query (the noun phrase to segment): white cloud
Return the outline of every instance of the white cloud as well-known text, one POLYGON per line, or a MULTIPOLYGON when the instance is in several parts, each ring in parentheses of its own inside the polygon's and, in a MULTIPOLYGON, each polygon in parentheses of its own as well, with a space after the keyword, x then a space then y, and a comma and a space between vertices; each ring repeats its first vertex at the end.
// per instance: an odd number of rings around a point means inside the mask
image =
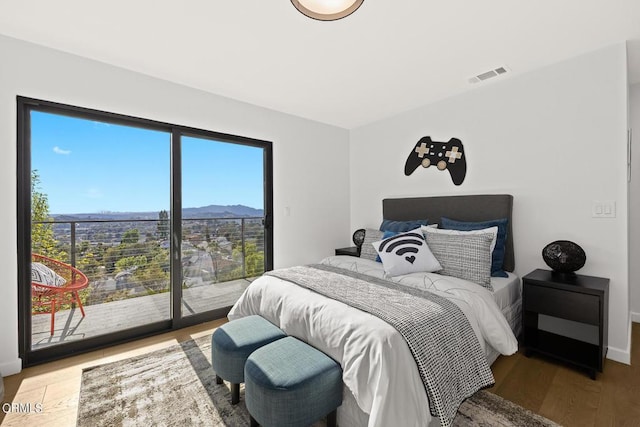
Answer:
POLYGON ((70 150, 66 150, 59 148, 61 147, 55 146, 54 146, 53 150, 55 154, 67 155, 71 154, 71 152, 70 150))
POLYGON ((96 188, 91 188, 86 191, 85 196, 89 198, 98 199, 103 197, 103 194, 101 190, 96 188))

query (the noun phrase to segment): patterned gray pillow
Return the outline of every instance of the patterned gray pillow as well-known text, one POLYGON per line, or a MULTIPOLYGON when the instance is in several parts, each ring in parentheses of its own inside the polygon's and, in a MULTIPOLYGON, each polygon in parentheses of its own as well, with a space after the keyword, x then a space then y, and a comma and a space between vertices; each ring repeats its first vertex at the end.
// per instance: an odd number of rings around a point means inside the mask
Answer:
POLYGON ((384 233, 378 230, 366 228, 365 235, 363 243, 361 249, 360 257, 374 261, 376 261, 378 254, 373 245, 373 243, 382 240, 384 233))
POLYGON ((43 285, 61 287, 66 283, 66 279, 60 276, 48 267, 43 264, 37 262, 33 262, 31 266, 32 274, 32 283, 41 284, 43 285))
POLYGON ((437 273, 467 280, 478 284, 493 292, 493 288, 491 284, 491 252, 492 234, 464 235, 425 233, 425 238, 430 249, 444 269, 437 273))

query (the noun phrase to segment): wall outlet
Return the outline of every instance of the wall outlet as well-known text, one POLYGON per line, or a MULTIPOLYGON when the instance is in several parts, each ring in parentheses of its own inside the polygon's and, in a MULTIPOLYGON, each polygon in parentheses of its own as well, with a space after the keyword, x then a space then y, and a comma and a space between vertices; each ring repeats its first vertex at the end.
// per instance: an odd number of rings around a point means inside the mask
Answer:
POLYGON ((612 218, 616 217, 616 201, 593 201, 592 206, 592 218, 612 218))

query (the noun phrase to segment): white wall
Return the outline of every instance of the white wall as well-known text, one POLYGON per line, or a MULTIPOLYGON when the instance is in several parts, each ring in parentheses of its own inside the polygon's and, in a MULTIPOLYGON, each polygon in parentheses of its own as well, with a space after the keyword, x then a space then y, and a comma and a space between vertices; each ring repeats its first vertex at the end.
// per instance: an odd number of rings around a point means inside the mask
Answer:
POLYGON ((313 262, 333 253, 334 248, 347 245, 349 241, 348 131, 341 129, 250 105, 49 49, 0 36, 0 142, 3 154, 0 158, 0 197, 6 204, 0 212, 0 228, 3 237, 0 242, 0 372, 5 376, 19 371, 17 322, 18 314, 17 302, 16 207, 16 96, 21 95, 209 130, 273 141, 274 175, 274 260, 276 267, 313 262), (284 206, 290 207, 290 216, 284 216, 284 206))
POLYGON ((552 240, 567 239, 579 243, 587 253, 587 263, 579 273, 610 278, 609 357, 629 364, 629 287, 628 278, 626 148, 627 102, 626 51, 623 43, 529 73, 487 84, 467 93, 356 129, 351 131, 351 229, 368 226, 377 227, 381 220, 381 200, 386 197, 497 193, 514 194, 514 230, 517 274, 521 276, 536 268, 547 268, 541 257, 541 249, 552 240), (418 140, 428 135, 438 142, 460 137, 464 145, 468 168, 466 178, 461 186, 454 186, 447 172, 440 172, 434 167, 425 170, 420 167, 409 177, 403 176, 404 162, 418 140), (613 199, 617 204, 617 217, 612 219, 592 219, 592 201, 613 199))
POLYGON ((630 115, 629 120, 632 131, 632 158, 631 179, 629 191, 630 195, 629 231, 630 241, 630 251, 629 255, 630 263, 630 271, 631 311, 634 322, 640 322, 640 264, 638 261, 640 258, 640 84, 635 84, 630 87, 630 115))

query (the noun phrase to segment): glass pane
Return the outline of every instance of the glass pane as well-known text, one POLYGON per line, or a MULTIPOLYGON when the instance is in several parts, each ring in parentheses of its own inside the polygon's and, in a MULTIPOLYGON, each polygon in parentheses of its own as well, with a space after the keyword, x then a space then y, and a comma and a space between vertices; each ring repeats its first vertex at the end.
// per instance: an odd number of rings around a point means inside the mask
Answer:
POLYGON ((233 305, 252 280, 264 272, 265 261, 264 234, 264 183, 263 148, 254 147, 200 138, 182 137, 182 254, 183 290, 182 317, 233 305))
POLYGON ((161 132, 47 113, 31 111, 32 212, 32 271, 43 269, 42 281, 52 271, 66 280, 58 287, 32 286, 32 349, 88 338, 171 318, 169 279, 169 252, 167 222, 160 219, 170 208, 170 134, 161 132))

